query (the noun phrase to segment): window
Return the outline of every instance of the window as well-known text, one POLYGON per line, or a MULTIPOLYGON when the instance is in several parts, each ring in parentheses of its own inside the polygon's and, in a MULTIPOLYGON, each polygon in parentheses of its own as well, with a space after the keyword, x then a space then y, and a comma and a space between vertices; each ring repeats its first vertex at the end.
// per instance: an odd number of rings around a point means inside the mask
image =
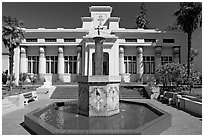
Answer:
POLYGON ((57 73, 58 69, 57 71, 58 65, 58 56, 46 56, 46 73, 58 74, 57 73))
POLYGON ((135 56, 124 56, 125 70, 126 73, 135 74, 137 74, 137 63, 136 60, 137 62, 137 57, 135 56))
POLYGON ((45 38, 45 42, 56 42, 58 40, 55 38, 45 38))
POLYGON ((143 62, 144 70, 144 74, 154 74, 155 72, 155 65, 154 56, 143 56, 143 62))
POLYGON ((125 41, 128 42, 137 42, 137 39, 135 38, 126 38, 125 41))
POLYGON ((164 65, 166 63, 171 63, 172 61, 172 56, 162 56, 161 59, 161 64, 164 65))
POLYGON ((163 43, 174 43, 176 41, 173 39, 163 39, 163 43))
POLYGON ((65 62, 64 66, 65 68, 64 69, 65 73, 76 74, 77 66, 77 56, 64 56, 64 64, 65 62))
POLYGON ((144 39, 144 42, 152 42, 150 43, 155 42, 156 42, 156 39, 144 39))
POLYGON ((64 38, 64 42, 76 42, 76 39, 74 38, 64 38))
POLYGON ((37 42, 37 38, 26 38, 26 42, 37 42))
POLYGON ((28 56, 28 73, 38 74, 39 72, 38 73, 39 68, 38 70, 39 66, 39 56, 28 56))

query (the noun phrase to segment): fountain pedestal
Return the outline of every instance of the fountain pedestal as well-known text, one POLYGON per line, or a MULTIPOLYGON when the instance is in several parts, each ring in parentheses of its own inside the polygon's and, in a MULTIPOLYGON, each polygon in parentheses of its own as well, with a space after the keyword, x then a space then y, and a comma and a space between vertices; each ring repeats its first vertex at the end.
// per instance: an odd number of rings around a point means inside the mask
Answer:
POLYGON ((105 39, 105 38, 101 37, 99 31, 100 28, 98 26, 98 36, 94 37, 93 39, 95 42, 95 75, 91 76, 79 76, 77 77, 77 81, 79 86, 78 91, 78 97, 79 113, 90 117, 103 116, 110 116, 119 113, 119 90, 120 76, 113 76, 103 75, 103 43, 105 39))
POLYGON ((120 77, 118 76, 110 76, 98 75, 94 75, 92 76, 78 76, 78 85, 79 83, 78 97, 79 113, 90 117, 99 116, 110 116, 119 113, 119 87, 120 77))

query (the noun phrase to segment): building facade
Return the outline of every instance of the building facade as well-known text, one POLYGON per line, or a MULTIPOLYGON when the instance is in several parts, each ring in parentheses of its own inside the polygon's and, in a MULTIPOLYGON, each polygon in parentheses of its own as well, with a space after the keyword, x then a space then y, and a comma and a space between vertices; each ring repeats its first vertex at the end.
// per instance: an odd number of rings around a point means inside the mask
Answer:
MULTIPOLYGON (((82 17, 82 27, 74 29, 66 29, 62 28, 52 29, 39 28, 35 29, 24 29, 26 33, 26 37, 23 41, 19 48, 15 49, 14 72, 17 78, 20 73, 27 72, 33 74, 38 74, 39 80, 43 81, 46 76, 50 81, 75 82, 77 75, 94 75, 95 72, 94 67, 94 53, 95 51, 93 37, 99 33, 105 39, 103 43, 103 75, 121 76, 121 81, 129 82, 134 82, 142 79, 144 81, 155 75, 155 71, 159 64, 173 62, 182 64, 186 63, 187 51, 187 39, 184 33, 180 31, 169 31, 154 29, 127 29, 119 27, 120 17, 111 17, 112 7, 108 6, 91 6, 89 9, 91 16, 89 17, 82 17), (102 28, 99 30, 95 29, 98 27, 102 28)), ((8 62, 7 54, 3 54, 3 61, 4 63, 8 62)))

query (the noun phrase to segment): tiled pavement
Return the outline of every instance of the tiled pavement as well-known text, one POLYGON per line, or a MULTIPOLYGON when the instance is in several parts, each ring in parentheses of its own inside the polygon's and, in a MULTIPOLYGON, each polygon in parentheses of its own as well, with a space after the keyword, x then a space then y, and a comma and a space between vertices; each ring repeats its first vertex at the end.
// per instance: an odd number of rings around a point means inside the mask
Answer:
MULTIPOLYGON (((151 100, 139 99, 142 101, 148 102, 155 105, 157 107, 171 114, 172 116, 172 126, 161 134, 164 135, 201 135, 202 133, 202 121, 201 121, 197 118, 187 113, 172 107, 165 104, 163 104, 155 100, 151 100)), ((39 99, 39 101, 36 101, 29 103, 29 105, 24 108, 8 113, 2 116, 2 134, 5 135, 29 135, 30 133, 21 126, 21 124, 24 120, 24 114, 26 114, 31 111, 37 108, 58 100, 39 99)), ((134 99, 133 99, 131 100, 136 100, 134 99)))

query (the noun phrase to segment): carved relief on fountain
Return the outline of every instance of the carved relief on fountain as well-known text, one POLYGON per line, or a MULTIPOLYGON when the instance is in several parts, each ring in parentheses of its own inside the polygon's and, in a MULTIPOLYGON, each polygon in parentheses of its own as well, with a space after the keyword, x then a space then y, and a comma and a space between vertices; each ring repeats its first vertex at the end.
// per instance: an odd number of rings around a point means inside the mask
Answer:
POLYGON ((90 87, 89 100, 89 113, 91 113, 93 115, 99 115, 100 117, 100 114, 105 114, 106 112, 107 107, 106 94, 106 87, 104 86, 92 86, 90 87))
POLYGON ((116 111, 118 110, 119 112, 119 84, 109 84, 107 87, 107 110, 110 111, 116 111))

